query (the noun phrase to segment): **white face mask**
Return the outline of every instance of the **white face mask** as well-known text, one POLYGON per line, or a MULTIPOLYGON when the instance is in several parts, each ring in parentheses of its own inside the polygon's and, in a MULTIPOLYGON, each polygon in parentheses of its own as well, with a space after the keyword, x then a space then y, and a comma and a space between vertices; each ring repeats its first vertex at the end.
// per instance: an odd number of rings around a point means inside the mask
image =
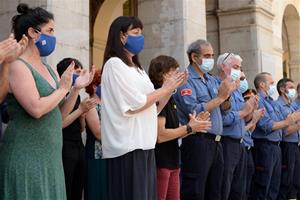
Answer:
POLYGON ((205 73, 209 72, 213 69, 214 63, 214 59, 209 59, 203 58, 202 60, 202 64, 200 65, 198 64, 199 67, 202 72, 205 73))
POLYGON ((276 86, 274 84, 269 86, 269 90, 267 92, 268 95, 271 96, 274 94, 275 94, 276 90, 276 86))
POLYGON ((236 69, 233 69, 232 67, 231 71, 231 75, 230 73, 231 78, 235 81, 236 80, 240 77, 241 71, 236 69))
POLYGON ((295 89, 288 89, 288 92, 286 94, 288 98, 292 101, 295 100, 296 96, 297 93, 295 89))

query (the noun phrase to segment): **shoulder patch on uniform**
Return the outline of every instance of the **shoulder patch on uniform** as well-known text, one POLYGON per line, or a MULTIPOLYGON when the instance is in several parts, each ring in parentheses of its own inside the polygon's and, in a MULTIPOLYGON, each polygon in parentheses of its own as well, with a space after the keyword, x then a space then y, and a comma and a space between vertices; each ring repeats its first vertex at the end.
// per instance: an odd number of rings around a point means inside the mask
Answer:
POLYGON ((190 89, 182 89, 181 92, 181 96, 191 96, 192 94, 192 90, 190 89))

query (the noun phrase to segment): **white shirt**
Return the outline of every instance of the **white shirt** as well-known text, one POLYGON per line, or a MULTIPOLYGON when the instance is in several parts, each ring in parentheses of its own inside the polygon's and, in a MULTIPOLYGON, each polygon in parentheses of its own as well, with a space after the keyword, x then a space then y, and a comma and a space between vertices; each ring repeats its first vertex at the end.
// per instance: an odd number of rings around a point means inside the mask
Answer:
POLYGON ((154 87, 145 71, 126 65, 121 59, 114 57, 108 60, 105 64, 102 76, 101 91, 101 100, 102 104, 101 117, 101 138, 104 158, 114 158, 125 154, 136 149, 141 149, 145 150, 155 148, 155 144, 157 139, 157 109, 155 104, 144 110, 135 114, 128 114, 129 110, 134 111, 139 109, 145 105, 147 101, 147 94, 148 94, 154 91, 154 87))

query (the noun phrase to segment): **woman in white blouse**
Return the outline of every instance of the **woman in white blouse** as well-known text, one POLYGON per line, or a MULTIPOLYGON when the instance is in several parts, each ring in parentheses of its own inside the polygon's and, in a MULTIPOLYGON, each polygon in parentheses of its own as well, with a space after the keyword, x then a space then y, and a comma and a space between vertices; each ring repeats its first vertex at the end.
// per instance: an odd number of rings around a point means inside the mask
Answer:
POLYGON ((102 69, 102 108, 101 113, 102 119, 101 134, 103 153, 103 157, 107 158, 108 180, 108 190, 109 200, 156 200, 156 178, 155 155, 154 150, 157 137, 157 115, 165 105, 170 97, 173 91, 187 80, 187 72, 183 73, 176 71, 168 77, 160 89, 155 90, 148 76, 140 64, 138 59, 138 55, 144 46, 144 37, 142 33, 143 26, 141 21, 135 17, 129 17, 124 16, 116 18, 111 25, 108 36, 104 57, 104 65, 102 69))

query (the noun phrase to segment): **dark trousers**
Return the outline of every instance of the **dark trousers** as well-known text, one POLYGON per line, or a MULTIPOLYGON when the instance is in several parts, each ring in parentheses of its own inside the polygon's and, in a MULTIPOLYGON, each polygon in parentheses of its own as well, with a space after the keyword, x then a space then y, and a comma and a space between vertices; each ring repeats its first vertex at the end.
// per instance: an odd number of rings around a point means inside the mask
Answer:
POLYGON ((81 200, 82 198, 82 194, 84 185, 85 171, 85 150, 82 141, 72 141, 64 140, 63 143, 63 148, 62 153, 63 163, 65 178, 65 182, 67 195, 67 199, 70 200, 81 200))
POLYGON ((210 138, 204 137, 204 134, 196 134, 187 137, 183 139, 181 149, 181 162, 182 160, 181 177, 182 182, 181 189, 181 200, 221 200, 221 191, 223 172, 224 167, 223 150, 221 142, 217 142, 210 138))
POLYGON ((251 193, 252 198, 256 200, 276 200, 278 196, 280 187, 281 171, 281 151, 280 147, 278 143, 272 142, 265 140, 258 140, 258 139, 254 141, 253 155, 255 166, 255 171, 253 179, 253 185, 251 193))
POLYGON ((282 158, 282 174, 281 179, 280 194, 278 199, 282 200, 289 199, 296 199, 297 197, 297 191, 299 191, 300 187, 300 153, 298 145, 298 143, 293 143, 283 142, 282 144, 281 142, 282 158))
POLYGON ((252 181, 253 175, 255 171, 255 166, 253 158, 251 149, 246 148, 245 150, 246 152, 246 176, 245 183, 246 181, 245 188, 244 192, 245 191, 243 199, 245 200, 250 199, 252 199, 252 196, 251 198, 250 193, 252 185, 252 181))
POLYGON ((108 192, 108 200, 156 200, 157 196, 156 172, 155 153, 153 149, 151 150, 135 150, 124 155, 114 158, 106 159, 107 163, 108 192))
POLYGON ((222 140, 224 160, 224 172, 223 176, 222 195, 222 200, 228 200, 226 199, 235 200, 241 200, 245 192, 244 189, 245 189, 246 163, 245 149, 244 145, 237 140, 227 137, 223 137, 222 140))

